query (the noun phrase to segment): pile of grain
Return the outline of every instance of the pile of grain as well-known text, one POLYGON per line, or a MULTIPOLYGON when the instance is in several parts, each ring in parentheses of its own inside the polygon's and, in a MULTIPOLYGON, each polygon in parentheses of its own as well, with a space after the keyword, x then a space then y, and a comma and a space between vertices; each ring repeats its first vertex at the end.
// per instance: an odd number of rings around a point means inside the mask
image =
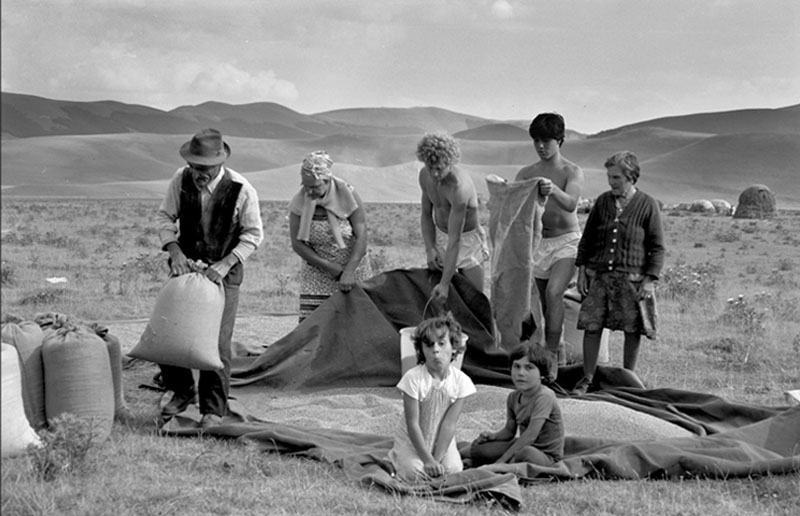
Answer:
MULTIPOLYGON (((275 391, 266 392, 263 388, 247 387, 233 391, 237 398, 254 414, 266 420, 308 428, 329 428, 391 436, 398 425, 404 424, 401 398, 396 388, 348 389, 336 389, 304 394, 275 391)), ((567 435, 625 441, 659 439, 691 436, 691 432, 656 417, 608 402, 562 399, 560 403, 567 435)), ((472 440, 483 430, 498 430, 505 424, 505 402, 509 389, 479 384, 477 393, 466 401, 460 420, 456 439, 460 441, 472 440)))

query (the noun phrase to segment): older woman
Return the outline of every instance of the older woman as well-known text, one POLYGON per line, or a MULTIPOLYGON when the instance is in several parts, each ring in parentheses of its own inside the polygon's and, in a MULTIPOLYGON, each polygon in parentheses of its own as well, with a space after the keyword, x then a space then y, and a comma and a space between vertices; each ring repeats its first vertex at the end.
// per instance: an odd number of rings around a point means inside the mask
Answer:
POLYGON ((578 318, 577 327, 585 330, 583 345, 583 377, 573 389, 573 394, 584 394, 591 386, 596 367, 603 328, 624 331, 623 367, 631 371, 635 368, 641 337, 646 331, 640 301, 647 301, 653 306, 655 286, 664 262, 665 248, 658 204, 652 197, 637 189, 635 185, 640 175, 640 168, 636 156, 628 151, 621 151, 610 157, 605 163, 610 190, 599 196, 587 219, 583 234, 579 244, 576 262, 578 269, 578 290, 584 298, 578 318))
POLYGON ((290 236, 293 250, 302 258, 300 305, 300 323, 335 291, 349 292, 355 283, 369 278, 372 274, 370 263, 365 258, 367 251, 367 225, 362 201, 352 186, 331 173, 333 162, 325 151, 315 151, 305 156, 301 168, 301 179, 302 187, 290 202, 290 236))

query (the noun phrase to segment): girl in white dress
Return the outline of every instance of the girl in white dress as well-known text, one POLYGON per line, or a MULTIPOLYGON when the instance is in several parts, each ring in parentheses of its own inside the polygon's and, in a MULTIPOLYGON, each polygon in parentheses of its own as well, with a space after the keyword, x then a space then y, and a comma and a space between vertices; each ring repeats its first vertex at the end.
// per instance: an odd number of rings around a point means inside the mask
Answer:
POLYGON ((404 374, 397 386, 403 394, 405 425, 399 425, 389 457, 395 467, 397 478, 411 482, 428 479, 463 470, 461 458, 456 446, 455 438, 456 426, 465 398, 475 393, 476 389, 470 378, 451 364, 458 353, 463 353, 466 345, 462 343, 460 326, 451 313, 425 320, 418 326, 414 336, 414 343, 418 364, 404 374))

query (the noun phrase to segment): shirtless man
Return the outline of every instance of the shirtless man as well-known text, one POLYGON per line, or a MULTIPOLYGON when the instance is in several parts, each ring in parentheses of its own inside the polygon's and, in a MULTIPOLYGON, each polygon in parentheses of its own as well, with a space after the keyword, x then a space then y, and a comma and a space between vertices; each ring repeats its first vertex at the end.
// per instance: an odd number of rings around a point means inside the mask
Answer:
POLYGON ((577 247, 581 237, 580 227, 576 211, 584 183, 584 176, 581 168, 563 157, 559 151, 565 137, 564 119, 556 113, 543 113, 536 116, 530 125, 529 132, 540 161, 523 168, 517 173, 516 180, 520 181, 538 177, 543 178, 540 184, 540 191, 547 199, 542 217, 542 238, 533 255, 533 274, 539 294, 545 323, 545 345, 551 355, 550 380, 554 381, 557 375, 558 351, 561 339, 564 316, 563 295, 574 275, 577 247))
POLYGON ((427 133, 418 143, 416 156, 425 166, 419 171, 419 182, 422 192, 421 230, 426 251, 428 269, 442 271, 441 280, 432 290, 431 298, 439 303, 447 299, 450 283, 456 271, 461 272, 478 290, 483 291, 484 283, 484 272, 482 264, 489 256, 485 234, 478 221, 478 205, 476 188, 469 174, 456 166, 460 158, 460 152, 457 142, 449 135, 442 133, 427 133))

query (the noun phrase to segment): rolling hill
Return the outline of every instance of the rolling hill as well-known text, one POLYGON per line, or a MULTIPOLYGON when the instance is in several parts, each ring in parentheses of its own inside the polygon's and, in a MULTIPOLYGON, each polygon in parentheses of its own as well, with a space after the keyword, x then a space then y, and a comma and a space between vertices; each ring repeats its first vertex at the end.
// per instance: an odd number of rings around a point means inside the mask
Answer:
MULTIPOLYGON (((431 107, 409 108, 355 108, 305 115, 271 102, 234 106, 214 101, 167 111, 110 101, 80 103, 2 92, 2 196, 131 197, 160 197, 169 176, 181 163, 177 148, 201 126, 220 127, 233 150, 228 166, 248 175, 264 199, 287 200, 297 191, 299 162, 309 150, 325 149, 333 156, 335 172, 355 184, 365 200, 375 202, 419 202, 415 145, 423 132, 445 130, 458 138, 462 148, 462 166, 471 173, 480 193, 486 195, 485 176, 494 173, 511 179, 519 168, 536 160, 525 122, 490 120, 431 107)), ((741 190, 753 183, 764 183, 775 191, 780 208, 800 208, 800 183, 797 178, 800 155, 800 105, 776 110, 745 110, 661 118, 587 136, 571 132, 562 149, 565 156, 582 167, 586 176, 585 197, 594 197, 606 189, 603 161, 612 153, 624 149, 635 151, 642 163, 641 187, 668 204, 703 198, 724 198, 735 204, 741 190)))

